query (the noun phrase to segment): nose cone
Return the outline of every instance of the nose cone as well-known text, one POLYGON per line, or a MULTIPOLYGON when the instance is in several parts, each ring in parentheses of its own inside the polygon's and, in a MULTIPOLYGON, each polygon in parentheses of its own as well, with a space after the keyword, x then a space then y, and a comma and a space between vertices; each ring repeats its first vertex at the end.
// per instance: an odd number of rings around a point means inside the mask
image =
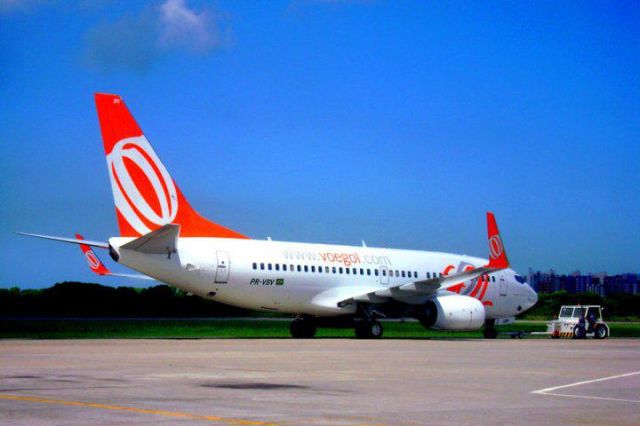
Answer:
POLYGON ((527 284, 527 299, 524 307, 524 311, 525 311, 531 308, 536 304, 538 300, 538 296, 536 292, 527 284))

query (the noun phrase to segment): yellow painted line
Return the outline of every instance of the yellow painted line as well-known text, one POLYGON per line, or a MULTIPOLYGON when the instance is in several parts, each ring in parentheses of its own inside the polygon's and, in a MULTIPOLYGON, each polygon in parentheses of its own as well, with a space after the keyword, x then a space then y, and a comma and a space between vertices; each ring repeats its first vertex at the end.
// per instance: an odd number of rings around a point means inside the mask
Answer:
POLYGON ((123 406, 84 402, 63 400, 32 396, 0 394, 0 399, 30 402, 66 406, 71 406, 93 408, 105 410, 119 411, 154 415, 166 417, 224 423, 237 425, 260 426, 278 426, 277 424, 268 422, 247 420, 243 419, 201 415, 163 410, 145 409, 123 406))

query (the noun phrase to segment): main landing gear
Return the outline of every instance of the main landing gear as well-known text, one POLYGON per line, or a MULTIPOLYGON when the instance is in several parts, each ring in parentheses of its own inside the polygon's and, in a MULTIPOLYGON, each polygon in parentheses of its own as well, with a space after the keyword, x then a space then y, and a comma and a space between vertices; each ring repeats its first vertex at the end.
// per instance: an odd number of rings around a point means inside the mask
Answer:
POLYGON ((383 328, 381 323, 375 320, 371 319, 369 320, 364 320, 356 321, 355 326, 355 333, 357 338, 362 339, 378 339, 382 337, 383 333, 383 328))
POLYGON ((313 338, 316 334, 318 326, 330 328, 349 328, 353 327, 355 330, 355 336, 359 339, 378 339, 382 337, 383 333, 383 327, 381 323, 371 316, 367 318, 347 318, 339 320, 328 320, 324 318, 316 318, 309 316, 298 316, 290 323, 290 333, 293 338, 313 338))
POLYGON ((315 322, 313 318, 300 316, 294 319, 290 325, 290 333, 293 338, 312 338, 315 336, 317 329, 315 322))

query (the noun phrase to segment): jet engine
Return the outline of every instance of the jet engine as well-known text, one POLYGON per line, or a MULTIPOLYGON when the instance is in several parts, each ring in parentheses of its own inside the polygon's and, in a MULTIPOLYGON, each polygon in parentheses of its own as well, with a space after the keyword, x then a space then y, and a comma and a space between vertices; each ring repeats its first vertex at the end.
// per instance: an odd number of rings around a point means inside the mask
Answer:
POLYGON ((432 328, 446 330, 476 330, 483 326, 485 319, 485 310, 483 304, 478 300, 468 296, 454 294, 448 295, 438 296, 428 301, 417 315, 417 317, 425 328, 432 328))

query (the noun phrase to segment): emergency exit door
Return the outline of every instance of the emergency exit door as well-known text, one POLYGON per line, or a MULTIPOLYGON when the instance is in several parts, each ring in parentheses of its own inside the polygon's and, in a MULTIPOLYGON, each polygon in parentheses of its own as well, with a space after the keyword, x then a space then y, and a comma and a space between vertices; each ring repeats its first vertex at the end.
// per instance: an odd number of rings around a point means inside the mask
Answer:
POLYGON ((227 283, 229 278, 230 268, 229 256, 227 251, 219 250, 216 252, 217 256, 217 266, 215 279, 215 283, 227 283))

